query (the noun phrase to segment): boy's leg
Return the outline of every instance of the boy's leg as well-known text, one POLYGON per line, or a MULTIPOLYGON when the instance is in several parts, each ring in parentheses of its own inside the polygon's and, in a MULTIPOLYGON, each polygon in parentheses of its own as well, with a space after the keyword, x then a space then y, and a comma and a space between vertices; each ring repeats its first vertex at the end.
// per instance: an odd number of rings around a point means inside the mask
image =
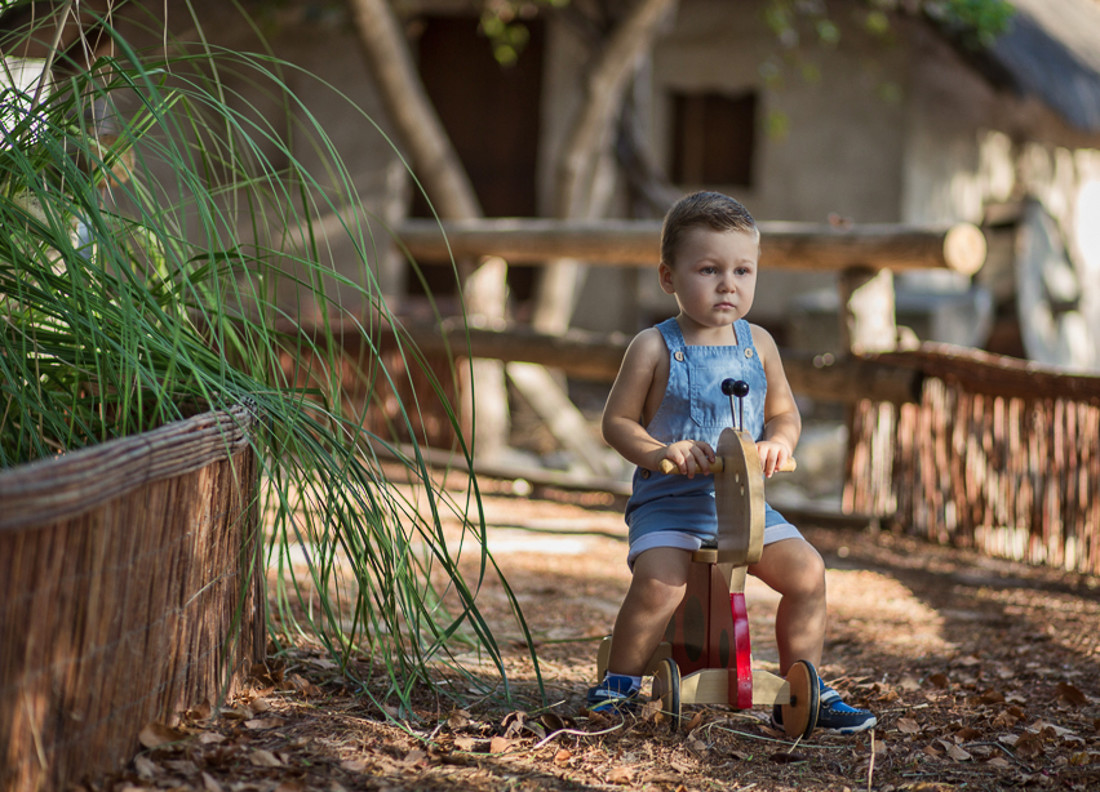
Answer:
POLYGON ((799 659, 808 660, 816 666, 820 665, 827 621, 825 575, 824 561, 814 547, 800 537, 782 540, 765 546, 760 560, 749 568, 749 572, 760 579, 781 596, 776 616, 776 637, 781 675, 786 675, 793 663, 799 659))
POLYGON ((621 606, 615 623, 608 667, 609 672, 634 676, 642 675, 649 660, 665 633, 668 622, 684 596, 692 553, 682 549, 661 547, 645 551, 635 560, 630 587, 621 606))
MULTIPOLYGON (((816 549, 803 539, 791 538, 765 546, 761 560, 749 570, 781 595, 776 618, 776 639, 779 652, 781 674, 785 676, 792 664, 799 659, 809 660, 818 668, 821 663, 827 617, 824 563, 816 549)), ((878 723, 876 717, 869 711, 854 708, 844 703, 837 692, 821 681, 818 727, 853 734, 873 727, 878 723)), ((781 709, 776 705, 772 719, 781 725, 781 709)))
POLYGON ((611 709, 622 703, 631 701, 637 693, 648 662, 664 634, 668 622, 684 595, 691 556, 689 551, 673 548, 655 548, 641 553, 634 563, 632 581, 617 616, 606 677, 588 691, 588 700, 591 708, 597 710, 611 709))

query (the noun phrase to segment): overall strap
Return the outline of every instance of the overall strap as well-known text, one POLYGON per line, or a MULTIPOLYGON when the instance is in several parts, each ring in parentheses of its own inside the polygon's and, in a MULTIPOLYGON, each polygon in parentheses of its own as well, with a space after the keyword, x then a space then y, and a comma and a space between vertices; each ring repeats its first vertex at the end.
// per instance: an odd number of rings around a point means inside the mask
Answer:
POLYGON ((655 325, 661 333, 670 352, 675 350, 684 348, 686 343, 678 322, 674 316, 655 325))

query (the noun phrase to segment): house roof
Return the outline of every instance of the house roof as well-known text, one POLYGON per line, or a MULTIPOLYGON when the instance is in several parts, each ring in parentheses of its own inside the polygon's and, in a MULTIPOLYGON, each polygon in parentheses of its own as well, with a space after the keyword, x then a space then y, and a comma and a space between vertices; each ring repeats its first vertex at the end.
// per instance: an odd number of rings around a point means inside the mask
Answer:
POLYGON ((1008 30, 998 38, 985 56, 992 62, 994 79, 1021 93, 1036 96, 1074 126, 1086 132, 1100 132, 1100 3, 1095 0, 1012 0, 1017 11, 1008 30))

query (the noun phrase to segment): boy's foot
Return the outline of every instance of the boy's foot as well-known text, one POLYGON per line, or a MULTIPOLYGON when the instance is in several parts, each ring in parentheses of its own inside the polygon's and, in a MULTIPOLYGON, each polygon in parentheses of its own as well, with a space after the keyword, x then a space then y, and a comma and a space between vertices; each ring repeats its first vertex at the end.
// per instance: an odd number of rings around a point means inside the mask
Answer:
MULTIPOLYGON (((873 728, 877 723, 877 717, 870 711, 854 708, 844 703, 837 692, 822 681, 820 685, 820 704, 817 723, 817 728, 829 730, 842 734, 853 734, 873 728)), ((772 721, 774 727, 782 729, 782 708, 776 704, 773 708, 772 721)))
POLYGON ((640 689, 629 676, 623 676, 615 674, 607 674, 600 684, 588 690, 587 701, 589 710, 604 713, 621 710, 627 710, 633 708, 636 703, 640 689))

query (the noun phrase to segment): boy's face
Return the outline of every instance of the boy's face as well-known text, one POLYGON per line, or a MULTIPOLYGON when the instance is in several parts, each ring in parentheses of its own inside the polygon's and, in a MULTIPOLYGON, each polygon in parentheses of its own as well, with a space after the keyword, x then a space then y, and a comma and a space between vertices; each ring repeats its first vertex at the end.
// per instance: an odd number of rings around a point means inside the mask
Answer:
POLYGON ((673 262, 659 266, 660 285, 664 291, 675 296, 683 314, 703 327, 717 327, 731 324, 747 314, 753 302, 758 272, 759 238, 757 233, 737 231, 716 231, 706 227, 693 227, 683 234, 673 262))

